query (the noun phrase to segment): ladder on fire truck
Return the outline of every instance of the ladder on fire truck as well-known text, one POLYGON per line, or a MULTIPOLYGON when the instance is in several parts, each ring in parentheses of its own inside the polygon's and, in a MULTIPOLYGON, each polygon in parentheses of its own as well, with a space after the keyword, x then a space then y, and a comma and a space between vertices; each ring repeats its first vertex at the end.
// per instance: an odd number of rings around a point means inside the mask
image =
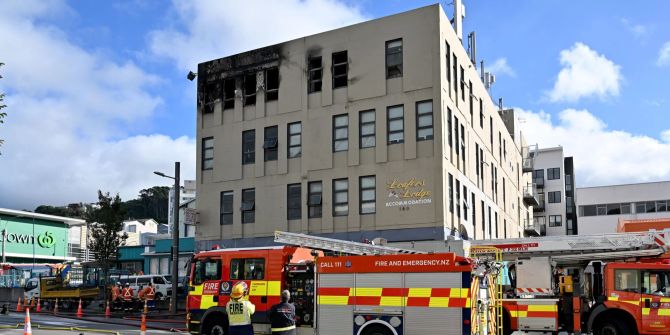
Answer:
POLYGON ((426 254, 427 252, 416 250, 412 250, 383 246, 369 244, 357 242, 340 240, 303 234, 278 231, 275 232, 274 242, 279 243, 327 251, 356 255, 382 255, 405 254, 426 254))
POLYGON ((503 260, 513 260, 519 257, 530 256, 536 257, 547 256, 558 264, 565 264, 590 261, 595 259, 602 260, 609 260, 660 256, 670 250, 670 230, 656 231, 652 230, 647 232, 594 235, 550 236, 531 238, 486 240, 477 240, 471 241, 471 246, 492 246, 501 250, 503 260))

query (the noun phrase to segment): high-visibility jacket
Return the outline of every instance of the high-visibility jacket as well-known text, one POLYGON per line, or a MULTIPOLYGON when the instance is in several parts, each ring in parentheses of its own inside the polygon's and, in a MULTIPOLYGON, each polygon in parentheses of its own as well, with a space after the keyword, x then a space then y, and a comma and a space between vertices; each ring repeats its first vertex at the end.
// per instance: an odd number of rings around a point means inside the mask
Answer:
POLYGON ((134 293, 132 288, 123 288, 122 293, 123 299, 127 301, 129 301, 133 299, 134 293))
POLYGON ((153 286, 147 286, 142 290, 140 298, 144 298, 148 300, 154 300, 155 296, 155 290, 153 286))
POLYGON ((112 301, 114 301, 118 299, 121 295, 120 288, 118 286, 114 286, 112 289, 112 301))
POLYGON ((251 325, 251 317, 255 311, 255 305, 250 302, 246 300, 237 300, 239 301, 230 300, 226 306, 226 310, 228 317, 229 325, 232 326, 251 325))

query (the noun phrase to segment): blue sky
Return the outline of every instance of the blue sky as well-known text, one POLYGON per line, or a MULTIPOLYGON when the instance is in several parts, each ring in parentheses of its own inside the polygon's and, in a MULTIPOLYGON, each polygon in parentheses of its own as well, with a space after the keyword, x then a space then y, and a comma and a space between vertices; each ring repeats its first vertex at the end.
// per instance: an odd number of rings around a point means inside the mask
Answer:
MULTIPOLYGON (((202 61, 434 3, 429 1, 342 1, 329 0, 243 1, 176 1, 140 0, 118 1, 4 1, 0 5, 0 61, 8 64, 1 68, 0 90, 6 92, 9 116, 0 129, 0 137, 6 140, 0 159, 0 206, 31 209, 40 204, 63 204, 76 201, 93 201, 98 187, 131 198, 142 188, 167 182, 151 175, 154 170, 171 171, 171 162, 181 160, 187 177, 195 176, 195 83, 185 79, 185 74, 202 61)), ((491 93, 493 100, 503 96, 506 106, 518 108, 527 141, 544 146, 564 145, 566 155, 575 155, 578 186, 670 179, 670 98, 667 81, 670 76, 670 2, 658 0, 638 4, 628 1, 481 1, 466 1, 465 33, 476 30, 478 55, 498 77, 491 93)), ((446 13, 452 17, 452 4, 442 1, 446 13)))

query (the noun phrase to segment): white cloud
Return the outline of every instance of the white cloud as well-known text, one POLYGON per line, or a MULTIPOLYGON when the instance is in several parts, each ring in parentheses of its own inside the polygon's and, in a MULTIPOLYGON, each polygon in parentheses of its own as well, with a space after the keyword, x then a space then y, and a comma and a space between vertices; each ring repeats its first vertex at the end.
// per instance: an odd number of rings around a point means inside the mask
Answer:
POLYGON ((661 133, 661 137, 665 142, 670 143, 670 129, 667 129, 661 133))
POLYGON ((657 61, 657 65, 659 66, 663 66, 670 65, 670 40, 663 45, 659 51, 659 53, 657 61))
POLYGON ((488 72, 498 75, 507 75, 511 77, 516 77, 516 73, 509 65, 506 58, 500 58, 496 60, 490 65, 487 65, 485 69, 488 72))
POLYGON ((535 113, 518 109, 519 117, 526 120, 521 126, 528 143, 537 143, 541 147, 554 147, 559 145, 563 146, 565 155, 574 157, 576 168, 577 186, 605 185, 609 184, 666 180, 670 180, 670 130, 664 132, 665 142, 648 136, 633 134, 625 131, 609 129, 605 123, 586 110, 567 109, 559 113, 557 121, 552 120, 550 115, 544 112, 535 113))
POLYGON ((174 0, 173 4, 176 10, 175 27, 153 31, 150 35, 151 51, 155 54, 175 61, 181 70, 195 70, 198 63, 236 53, 332 29, 362 21, 364 17, 358 9, 333 0, 303 0, 269 1, 254 0, 244 1, 220 1, 214 0, 192 1, 180 1, 174 0))
POLYGON ((565 101, 570 102, 574 102, 582 98, 596 96, 603 100, 609 97, 619 95, 620 85, 623 79, 619 66, 604 56, 591 49, 585 44, 578 42, 570 49, 562 50, 560 54, 560 62, 563 67, 559 73, 553 88, 548 94, 549 100, 553 102, 565 101))
POLYGON ((635 37, 639 39, 645 37, 647 34, 649 30, 647 26, 640 24, 636 24, 631 22, 627 19, 622 17, 621 22, 629 32, 631 32, 635 37))
POLYGON ((48 23, 56 15, 72 15, 73 11, 61 2, 8 1, 0 3, 0 40, 5 47, 0 48, 0 60, 6 64, 2 69, 1 90, 7 93, 6 101, 8 116, 0 129, 5 140, 0 158, 0 207, 31 209, 40 204, 58 205, 77 201, 95 201, 97 188, 114 193, 119 192, 124 199, 135 197, 141 188, 170 182, 152 175, 152 171, 160 169, 171 172, 173 160, 182 160, 185 177, 194 177, 195 147, 193 140, 184 137, 173 139, 163 135, 129 136, 128 129, 141 130, 163 100, 148 90, 161 80, 129 61, 117 64, 102 55, 88 51, 73 43, 63 31, 48 23))

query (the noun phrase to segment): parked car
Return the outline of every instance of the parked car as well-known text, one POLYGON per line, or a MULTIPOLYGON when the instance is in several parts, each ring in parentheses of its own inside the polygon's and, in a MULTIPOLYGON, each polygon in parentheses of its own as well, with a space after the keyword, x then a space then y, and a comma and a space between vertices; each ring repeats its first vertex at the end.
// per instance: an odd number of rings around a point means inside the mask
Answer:
POLYGON ((151 283, 153 284, 155 291, 155 299, 160 300, 169 296, 168 292, 171 286, 171 282, 169 280, 169 275, 135 275, 133 276, 123 276, 116 278, 112 277, 114 281, 121 282, 121 284, 125 286, 126 283, 129 283, 129 286, 134 290, 136 295, 139 291, 140 287, 144 287, 151 283))

